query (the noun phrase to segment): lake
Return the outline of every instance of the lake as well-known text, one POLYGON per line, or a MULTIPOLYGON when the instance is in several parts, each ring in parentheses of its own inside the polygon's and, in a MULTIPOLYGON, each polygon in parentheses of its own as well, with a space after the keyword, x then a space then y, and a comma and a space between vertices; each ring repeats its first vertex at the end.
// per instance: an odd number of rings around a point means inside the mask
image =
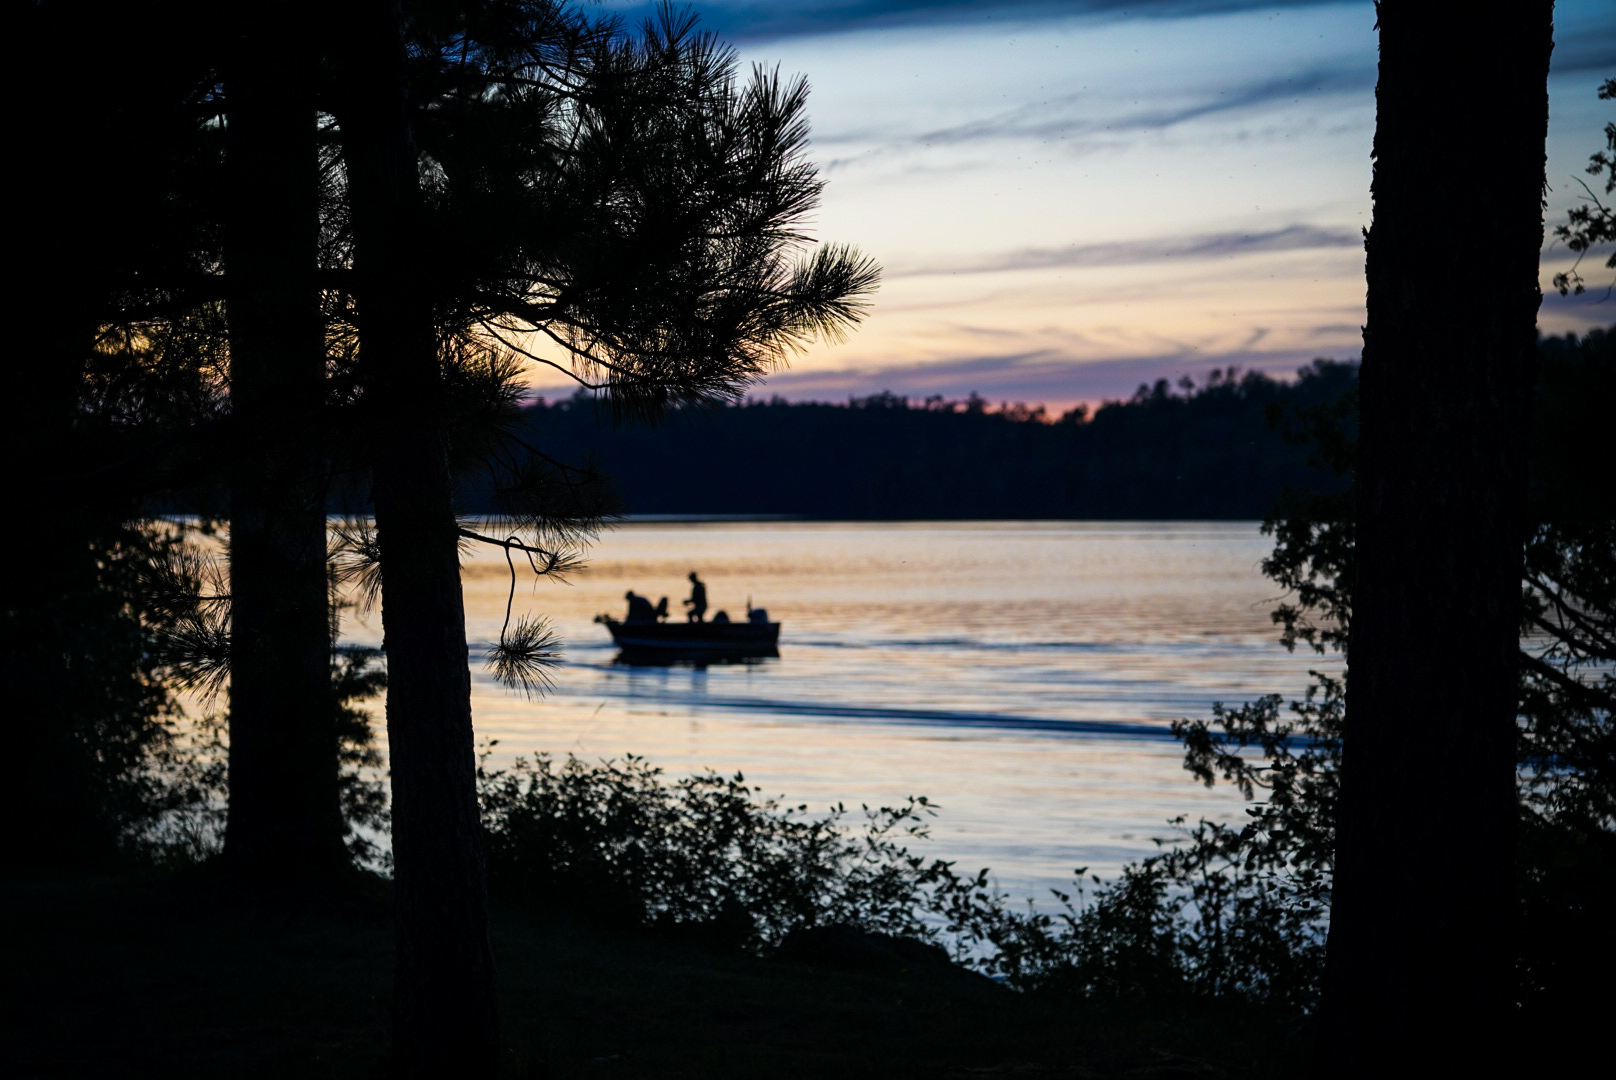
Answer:
MULTIPOLYGON (((633 522, 604 533, 590 553, 589 568, 563 584, 519 575, 515 609, 550 617, 566 646, 552 692, 535 702, 502 688, 474 663, 474 712, 479 738, 498 739, 494 764, 539 752, 597 759, 637 753, 674 775, 709 769, 742 773, 769 794, 819 810, 835 803, 881 805, 924 794, 941 808, 925 851, 971 870, 986 866, 1012 895, 1035 895, 1068 882, 1078 865, 1105 876, 1151 852, 1175 815, 1234 820, 1244 804, 1235 791, 1202 788, 1185 772, 1168 724, 1266 693, 1300 694, 1320 657, 1285 652, 1268 617, 1278 590, 1258 569, 1271 544, 1254 523, 1008 523, 633 522), (783 624, 779 658, 744 664, 652 668, 622 666, 597 613, 622 614, 628 588, 681 610, 692 569, 708 584, 710 607, 743 619, 749 599, 783 624)), ((472 552, 463 571, 474 661, 499 633, 510 578, 501 552, 472 552)), ((375 642, 380 619, 349 625, 353 640, 375 642)))

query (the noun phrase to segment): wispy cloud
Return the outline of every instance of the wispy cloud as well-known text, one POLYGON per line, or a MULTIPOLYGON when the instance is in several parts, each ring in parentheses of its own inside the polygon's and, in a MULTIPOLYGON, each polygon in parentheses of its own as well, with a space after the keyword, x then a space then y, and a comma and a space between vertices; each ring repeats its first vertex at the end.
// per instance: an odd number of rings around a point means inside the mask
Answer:
POLYGON ((1616 21, 1607 8, 1601 21, 1593 11, 1584 12, 1579 4, 1563 5, 1556 8, 1556 40, 1551 59, 1553 73, 1560 74, 1593 71, 1608 75, 1616 65, 1616 21))
MULTIPOLYGON (((759 396, 779 395, 792 400, 837 400, 887 391, 918 399, 937 394, 959 400, 974 392, 992 401, 1044 403, 1060 409, 1082 401, 1092 402, 1130 397, 1140 384, 1188 376, 1203 381, 1212 369, 1233 366, 1287 376, 1319 354, 1306 348, 1264 352, 1254 349, 1264 334, 1257 332, 1252 338, 1226 350, 1210 351, 1187 346, 1142 356, 1103 360, 1080 359, 1054 348, 981 355, 915 364, 838 370, 786 371, 772 375, 754 393, 759 396)), ((1338 359, 1357 359, 1338 349, 1338 359)))
MULTIPOLYGON (((835 350, 814 351, 757 389, 798 399, 836 400, 880 391, 1062 404, 1129 396, 1138 385, 1234 364, 1284 374, 1319 355, 1350 359, 1358 353, 1363 294, 1359 224, 1367 224, 1376 58, 1373 7, 1364 0, 695 0, 702 26, 736 43, 747 59, 806 73, 814 82, 814 156, 832 182, 820 223, 826 237, 856 241, 883 261, 890 284, 861 334, 835 350)), ((1608 0, 1556 0, 1556 132, 1587 130, 1571 150, 1550 150, 1560 185, 1602 141, 1603 113, 1565 105, 1564 86, 1591 100, 1591 78, 1616 58, 1616 10, 1608 0)), ((1539 324, 1557 332, 1610 322, 1612 305, 1548 296, 1539 324)), ((654 8, 642 0, 608 0, 598 8, 636 18, 654 8)))
MULTIPOLYGON (((1616 328, 1616 286, 1609 271, 1605 270, 1601 262, 1591 268, 1594 272, 1588 273, 1589 267, 1585 266, 1584 275, 1588 283, 1586 293, 1561 297, 1552 287, 1545 287, 1538 323, 1540 331, 1549 334, 1584 333, 1591 329, 1603 327, 1616 328)), ((1550 275, 1544 273, 1545 282, 1550 275)))
POLYGON ((1302 223, 1265 231, 1211 233, 1197 236, 1071 245, 1059 248, 1031 248, 1014 251, 997 258, 965 263, 889 268, 885 276, 889 278, 985 273, 1052 268, 1082 268, 1146 264, 1168 260, 1227 258, 1250 254, 1354 247, 1362 243, 1360 234, 1349 230, 1325 229, 1302 223))
POLYGON ((854 131, 824 135, 817 140, 827 145, 877 139, 891 147, 905 144, 932 147, 966 144, 985 140, 1075 138, 1103 133, 1160 131, 1195 120, 1226 114, 1258 110, 1281 102, 1337 94, 1359 94, 1374 86, 1375 72, 1370 66, 1314 67, 1207 92, 1180 104, 1106 114, 1096 108, 1105 104, 1097 94, 1081 92, 1048 99, 961 124, 907 135, 854 131))
MULTIPOLYGON (((1169 19, 1250 11, 1321 6, 1341 0, 998 0, 992 4, 977 0, 783 0, 704 0, 691 5, 702 18, 703 24, 735 39, 756 40, 885 29, 995 22, 1031 22, 1054 18, 1089 17, 1111 19, 1169 19)), ((648 2, 609 5, 633 19, 654 9, 648 2)))

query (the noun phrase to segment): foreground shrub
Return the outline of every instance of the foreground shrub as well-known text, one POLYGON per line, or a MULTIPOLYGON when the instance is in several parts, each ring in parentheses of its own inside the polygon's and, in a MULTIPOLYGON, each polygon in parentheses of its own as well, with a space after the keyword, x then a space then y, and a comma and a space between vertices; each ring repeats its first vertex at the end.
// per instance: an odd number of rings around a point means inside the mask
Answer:
POLYGON ((1246 867, 1239 831, 1203 821, 1161 854, 1126 869, 1120 881, 1056 893, 1057 912, 1014 906, 991 883, 988 869, 961 875, 950 862, 916 855, 909 846, 925 841, 935 807, 924 797, 851 815, 840 805, 821 816, 762 797, 741 775, 702 774, 671 781, 639 756, 592 764, 571 756, 559 763, 543 756, 481 775, 489 883, 495 893, 532 908, 606 926, 677 931, 715 945, 766 951, 795 929, 838 924, 945 945, 958 960, 1021 989, 1044 989, 1115 1001, 1227 995, 1297 1006, 1312 992, 1315 913, 1264 868, 1246 867))
POLYGON ((739 773, 728 777, 711 772, 670 781, 641 757, 631 756, 594 765, 570 756, 561 764, 543 756, 518 760, 510 770, 480 772, 489 883, 497 893, 546 910, 620 926, 705 927, 736 945, 776 945, 792 928, 842 923, 872 931, 934 940, 939 928, 925 916, 936 907, 936 894, 962 888, 949 864, 912 855, 905 845, 924 838, 933 807, 921 796, 898 807, 862 808, 862 827, 850 829, 842 805, 819 817, 760 795, 739 773))

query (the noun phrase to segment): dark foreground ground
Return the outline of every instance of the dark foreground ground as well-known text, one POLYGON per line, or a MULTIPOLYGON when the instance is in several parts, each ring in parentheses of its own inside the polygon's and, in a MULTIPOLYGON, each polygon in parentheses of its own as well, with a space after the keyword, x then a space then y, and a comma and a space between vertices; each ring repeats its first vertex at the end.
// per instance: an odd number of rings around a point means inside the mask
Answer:
MULTIPOLYGON (((511 1077, 958 1077, 1233 1077, 1285 1075, 1298 1059, 1296 1036, 1242 1014, 1122 1012, 1016 994, 966 977, 862 974, 721 954, 656 938, 605 936, 504 911, 495 918, 506 1048, 503 1075, 511 1077)), ((0 888, 6 1072, 14 1077, 385 1077, 392 929, 383 885, 312 902, 242 896, 205 881, 77 879, 7 881, 0 888)))

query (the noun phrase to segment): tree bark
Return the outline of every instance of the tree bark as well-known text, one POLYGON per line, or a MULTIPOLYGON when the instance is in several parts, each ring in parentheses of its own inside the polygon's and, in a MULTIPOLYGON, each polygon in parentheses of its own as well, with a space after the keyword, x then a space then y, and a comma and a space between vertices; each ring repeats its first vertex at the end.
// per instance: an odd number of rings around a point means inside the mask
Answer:
POLYGON ((239 34, 226 76, 228 189, 225 230, 232 409, 242 439, 232 471, 230 542, 232 613, 229 776, 230 794, 224 858, 234 871, 262 880, 293 880, 332 875, 348 866, 339 796, 326 563, 325 466, 319 444, 325 373, 324 325, 317 280, 319 231, 317 119, 306 40, 311 20, 299 17, 299 3, 280 3, 258 8, 239 34))
POLYGON ((443 390, 423 250, 422 196, 407 103, 400 13, 396 2, 369 0, 350 9, 345 59, 343 131, 353 223, 362 363, 374 446, 373 495, 381 556, 383 622, 389 674, 387 710, 392 782, 397 940, 393 1051, 395 1069, 403 1075, 435 1077, 493 1072, 498 1059, 498 1034, 493 962, 489 943, 458 543, 441 406, 443 390))
POLYGON ((1327 1071, 1342 1076, 1476 1072, 1511 1058, 1517 665, 1531 389, 1534 379, 1552 0, 1499 0, 1476 4, 1382 0, 1373 223, 1367 237, 1368 321, 1360 380, 1361 428, 1357 474, 1357 559, 1336 869, 1319 1050, 1327 1071))
POLYGON ((8 285, 7 416, 0 442, 11 468, 8 494, 16 524, 49 522, 49 539, 34 545, 24 566, 7 576, 0 612, 0 696, 9 767, 0 812, 18 824, 8 861, 21 866, 91 865, 117 855, 122 823, 105 782, 121 770, 115 738, 130 733, 128 702, 104 699, 106 686, 132 686, 139 677, 127 652, 102 648, 107 639, 129 631, 103 603, 108 596, 100 547, 139 511, 139 485, 106 482, 97 419, 80 411, 101 328, 116 318, 133 279, 160 280, 186 235, 150 224, 190 193, 174 191, 163 157, 183 128, 183 89, 197 69, 179 49, 173 10, 120 5, 88 16, 82 5, 46 0, 12 12, 11 85, 31 94, 31 103, 12 117, 13 196, 7 243, 19 271, 8 285), (98 58, 63 78, 62 56, 67 41, 82 55, 98 58), (123 168, 121 162, 151 162, 151 167, 123 168))

